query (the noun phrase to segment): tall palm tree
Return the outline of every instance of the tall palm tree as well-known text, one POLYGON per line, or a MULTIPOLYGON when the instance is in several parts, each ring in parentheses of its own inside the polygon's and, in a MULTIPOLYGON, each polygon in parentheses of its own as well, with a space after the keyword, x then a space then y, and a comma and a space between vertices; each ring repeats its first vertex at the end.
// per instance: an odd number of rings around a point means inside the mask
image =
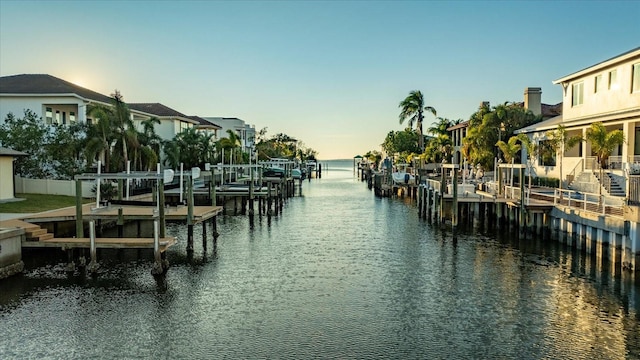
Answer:
POLYGON ((97 121, 89 126, 87 134, 87 145, 85 150, 85 154, 89 166, 97 157, 104 160, 105 172, 110 172, 111 152, 111 147, 113 140, 113 134, 111 130, 111 122, 110 109, 101 105, 96 106, 89 106, 87 112, 97 121))
POLYGON ((114 108, 112 112, 112 125, 122 148, 122 154, 124 162, 123 167, 127 164, 129 157, 127 145, 135 141, 132 137, 135 135, 133 120, 131 118, 129 109, 127 105, 123 100, 123 95, 116 89, 114 94, 112 94, 114 108))
POLYGON ((436 109, 430 106, 426 106, 425 103, 423 94, 418 90, 412 90, 405 99, 400 102, 399 106, 401 110, 399 117, 399 121, 401 125, 407 118, 409 127, 413 127, 414 122, 419 136, 418 140, 418 144, 420 151, 424 151, 424 138, 422 125, 424 118, 423 112, 426 111, 431 113, 436 117, 436 109))

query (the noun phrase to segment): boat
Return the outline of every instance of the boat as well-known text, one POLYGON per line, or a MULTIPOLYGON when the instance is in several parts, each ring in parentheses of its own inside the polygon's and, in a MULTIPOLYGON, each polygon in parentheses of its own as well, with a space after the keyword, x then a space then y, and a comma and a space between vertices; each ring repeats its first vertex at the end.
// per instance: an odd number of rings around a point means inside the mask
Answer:
POLYGON ((411 174, 404 171, 399 171, 397 172, 393 172, 392 174, 392 178, 395 184, 415 184, 415 177, 411 174))

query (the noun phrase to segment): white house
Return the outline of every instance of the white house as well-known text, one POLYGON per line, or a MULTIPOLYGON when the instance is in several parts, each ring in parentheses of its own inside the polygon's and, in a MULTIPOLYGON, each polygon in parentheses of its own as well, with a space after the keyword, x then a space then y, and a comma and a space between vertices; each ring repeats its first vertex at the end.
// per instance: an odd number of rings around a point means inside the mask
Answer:
MULTIPOLYGON (((548 131, 557 129, 560 124, 565 127, 569 136, 579 135, 585 138, 587 130, 593 122, 602 122, 608 131, 619 129, 624 132, 626 143, 614 151, 609 159, 608 171, 623 189, 628 188, 628 176, 629 164, 640 162, 640 47, 634 49, 571 74, 558 79, 552 82, 563 87, 563 107, 561 115, 516 131, 516 133, 525 133, 540 145, 544 145, 548 131)), ((560 161, 544 159, 540 156, 533 161, 535 176, 560 178, 560 164, 562 164, 562 182, 569 184, 583 173, 592 171, 598 166, 591 150, 591 145, 587 140, 572 148, 565 150, 560 161)))
POLYGON ((230 130, 236 133, 240 139, 243 152, 249 152, 255 147, 255 127, 252 125, 246 124, 245 121, 238 118, 214 117, 205 117, 205 119, 221 127, 221 128, 218 132, 219 137, 222 138, 228 137, 227 130, 230 130))
POLYGON ((160 120, 160 124, 156 124, 154 128, 157 135, 164 140, 171 140, 179 133, 185 129, 199 125, 198 121, 193 119, 188 116, 160 103, 128 103, 132 118, 136 127, 140 130, 140 123, 152 117, 156 117, 160 120))
POLYGON ((24 74, 0 77, 0 123, 4 123, 8 113, 12 113, 20 119, 28 108, 49 124, 67 124, 87 121, 86 112, 87 105, 92 104, 110 105, 113 101, 110 97, 46 74, 24 74))

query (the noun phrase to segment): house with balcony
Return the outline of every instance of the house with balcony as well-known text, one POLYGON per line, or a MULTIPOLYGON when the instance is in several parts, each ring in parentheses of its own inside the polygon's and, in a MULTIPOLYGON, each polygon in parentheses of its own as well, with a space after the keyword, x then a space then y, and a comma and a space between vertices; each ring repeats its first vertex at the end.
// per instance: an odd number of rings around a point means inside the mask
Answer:
POLYGON ((636 163, 640 163, 640 47, 624 53, 555 80, 553 83, 562 87, 563 95, 563 107, 561 115, 516 131, 527 135, 539 146, 545 147, 549 132, 557 129, 559 125, 565 126, 568 136, 578 135, 585 139, 587 130, 592 123, 601 122, 608 131, 619 130, 623 131, 626 142, 613 151, 608 160, 603 178, 599 178, 599 165, 592 151, 590 141, 584 141, 572 148, 560 150, 561 161, 553 157, 539 155, 533 161, 533 176, 559 178, 565 186, 578 186, 582 184, 588 187, 580 190, 593 192, 604 191, 610 195, 629 196, 630 189, 634 187, 630 178, 636 163))
POLYGON ((77 122, 87 122, 86 110, 88 105, 111 105, 112 101, 111 97, 96 92, 47 74, 22 74, 0 77, 0 124, 4 122, 9 112, 19 118, 23 117, 25 110, 31 110, 48 124, 71 124, 77 122))
POLYGON ((217 141, 219 138, 219 132, 222 128, 218 125, 210 121, 205 119, 198 116, 189 116, 189 118, 198 122, 198 124, 194 126, 198 131, 203 133, 208 136, 211 136, 212 141, 217 141))
POLYGON ((244 152, 250 152, 255 146, 255 126, 247 124, 244 120, 238 118, 224 117, 205 117, 203 118, 217 125, 221 128, 218 132, 219 138, 224 138, 228 137, 227 131, 230 130, 236 133, 240 140, 243 153, 244 152))
POLYGON ((160 120, 160 124, 156 124, 154 127, 156 134, 163 140, 172 140, 177 134, 186 129, 196 127, 200 124, 198 120, 195 120, 188 116, 180 112, 160 103, 128 103, 134 125, 139 129, 141 128, 141 122, 150 118, 154 117, 160 120))

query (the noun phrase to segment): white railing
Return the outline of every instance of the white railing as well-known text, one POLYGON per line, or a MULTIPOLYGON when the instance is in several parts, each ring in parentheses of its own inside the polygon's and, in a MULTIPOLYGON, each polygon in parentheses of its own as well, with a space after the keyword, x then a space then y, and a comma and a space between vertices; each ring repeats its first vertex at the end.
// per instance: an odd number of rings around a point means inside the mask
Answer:
POLYGON ((599 164, 596 156, 586 156, 585 158, 584 165, 584 169, 587 170, 598 170, 599 168, 599 164))
POLYGON ((550 202, 557 206, 563 206, 584 211, 605 215, 620 217, 624 217, 624 209, 626 205, 626 199, 591 193, 587 193, 570 190, 553 189, 553 193, 548 189, 536 189, 531 191, 530 195, 531 199, 540 200, 550 202))
POLYGON ((623 167, 623 157, 621 156, 609 156, 608 161, 609 170, 610 169, 622 169, 623 167))
POLYGON ((427 179, 426 182, 426 184, 427 188, 431 188, 434 189, 439 192, 440 190, 441 185, 441 181, 431 179, 427 179))

